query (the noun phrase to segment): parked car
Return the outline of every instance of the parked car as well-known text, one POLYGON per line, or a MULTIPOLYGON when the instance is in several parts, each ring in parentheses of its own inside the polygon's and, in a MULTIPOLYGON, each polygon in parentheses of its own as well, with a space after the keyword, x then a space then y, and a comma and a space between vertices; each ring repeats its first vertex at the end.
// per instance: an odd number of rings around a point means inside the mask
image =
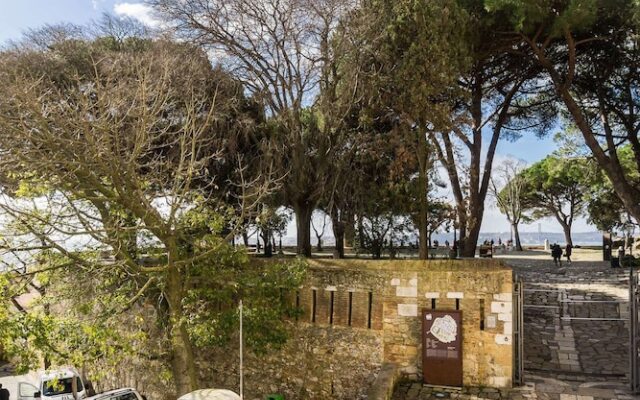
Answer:
POLYGON ((87 395, 84 383, 78 372, 72 368, 61 368, 61 369, 46 371, 40 375, 40 381, 38 386, 25 382, 18 383, 18 400, 28 400, 38 398, 44 400, 74 400, 73 393, 73 384, 74 378, 76 383, 76 392, 78 400, 85 399, 87 395))
POLYGON ((179 400, 241 400, 239 395, 229 390, 223 389, 201 389, 189 393, 182 396, 177 399, 179 400))
POLYGON ((136 389, 130 388, 122 388, 101 393, 91 397, 86 398, 85 400, 146 400, 146 397, 140 394, 136 389))

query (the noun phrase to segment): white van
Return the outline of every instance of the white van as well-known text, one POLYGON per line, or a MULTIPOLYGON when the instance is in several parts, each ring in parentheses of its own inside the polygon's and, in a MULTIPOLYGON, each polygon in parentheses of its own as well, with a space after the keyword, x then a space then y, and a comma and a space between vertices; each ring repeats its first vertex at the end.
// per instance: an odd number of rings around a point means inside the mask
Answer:
POLYGON ((26 382, 19 383, 18 390, 18 400, 29 400, 33 399, 50 400, 74 400, 73 391, 73 381, 75 378, 76 384, 76 400, 86 399, 86 389, 81 377, 75 369, 69 368, 63 368, 50 371, 45 371, 40 377, 40 382, 38 387, 26 382))
POLYGON ((109 391, 95 395, 84 400, 146 400, 146 397, 142 395, 136 390, 132 388, 123 388, 109 391))

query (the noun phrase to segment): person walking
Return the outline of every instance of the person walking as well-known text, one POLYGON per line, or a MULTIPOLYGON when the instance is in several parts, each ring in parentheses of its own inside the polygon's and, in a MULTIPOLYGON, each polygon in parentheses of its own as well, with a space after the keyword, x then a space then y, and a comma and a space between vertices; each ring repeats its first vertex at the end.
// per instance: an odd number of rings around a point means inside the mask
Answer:
POLYGON ((553 258, 555 266, 562 266, 561 260, 562 254, 562 248, 556 243, 554 243, 551 248, 551 254, 553 258))
POLYGON ((568 243, 566 246, 565 251, 565 255, 567 259, 568 264, 571 264, 572 260, 571 261, 572 250, 573 246, 572 245, 568 243))

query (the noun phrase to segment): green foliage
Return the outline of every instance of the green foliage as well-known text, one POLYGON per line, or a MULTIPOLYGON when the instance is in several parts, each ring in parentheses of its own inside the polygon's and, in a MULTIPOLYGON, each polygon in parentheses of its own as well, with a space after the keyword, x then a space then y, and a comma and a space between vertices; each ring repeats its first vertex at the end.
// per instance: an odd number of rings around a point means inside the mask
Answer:
MULTIPOLYGON (((606 231, 615 231, 623 228, 628 224, 631 219, 619 197, 617 196, 609 179, 602 171, 597 171, 590 180, 588 189, 586 193, 586 208, 589 222, 594 224, 599 230, 606 231)), ((636 185, 640 185, 640 172, 634 168, 634 162, 632 149, 628 146, 623 146, 617 150, 618 157, 630 181, 636 185)))
MULTIPOLYGON (((45 50, 11 49, 0 58, 0 82, 13 94, 0 101, 3 162, 0 172, 16 189, 0 203, 11 235, 3 238, 3 248, 30 256, 28 270, 43 286, 44 296, 25 313, 8 311, 12 294, 4 294, 0 316, 0 340, 9 356, 16 356, 25 370, 44 356, 54 363, 83 365, 95 361, 114 366, 131 356, 145 362, 154 360, 171 367, 177 385, 187 380, 193 389, 197 384, 193 343, 223 343, 228 326, 233 326, 234 313, 214 312, 218 304, 232 304, 241 298, 247 303, 248 343, 262 349, 286 339, 280 316, 273 307, 281 291, 298 286, 305 267, 298 263, 269 266, 253 263, 244 252, 229 245, 239 213, 253 211, 239 201, 257 202, 268 184, 251 174, 250 168, 258 170, 258 177, 266 177, 255 157, 249 169, 244 167, 247 158, 261 151, 259 140, 252 136, 255 121, 246 113, 242 87, 224 71, 212 67, 204 52, 190 45, 161 41, 116 41, 105 38, 94 41, 75 40, 59 42, 45 50), (253 184, 235 183, 239 174, 253 184), (267 333, 257 326, 269 326, 267 333)), ((186 392, 184 384, 176 390, 186 392)))
POLYGON ((574 217, 583 212, 584 196, 591 180, 596 170, 592 163, 585 159, 563 159, 552 156, 548 157, 532 165, 521 173, 525 182, 522 193, 524 208, 533 210, 533 218, 539 218, 551 216, 557 218, 570 225, 574 217))
POLYGON ((455 1, 444 0, 432 1, 426 0, 408 1, 372 0, 365 3, 361 11, 362 24, 367 24, 367 28, 362 31, 366 45, 359 49, 363 53, 359 60, 365 64, 365 71, 369 72, 367 87, 370 104, 390 107, 401 120, 410 126, 417 124, 421 127, 431 124, 434 128, 447 126, 450 108, 447 99, 451 97, 459 74, 467 67, 468 61, 466 34, 464 28, 467 16, 455 1))
POLYGON ((245 336, 248 347, 257 352, 262 352, 272 347, 282 346, 287 337, 285 326, 281 320, 286 316, 293 316, 297 311, 285 295, 289 295, 301 284, 306 272, 306 263, 302 258, 293 261, 263 262, 254 259, 249 261, 246 256, 238 258, 238 254, 229 254, 227 260, 223 263, 213 265, 209 262, 193 270, 191 278, 196 284, 189 290, 185 300, 185 317, 190 332, 196 345, 204 349, 210 346, 222 346, 238 334, 238 300, 243 300, 243 317, 245 336), (235 268, 230 268, 232 258, 237 264, 235 268), (215 275, 210 272, 215 269, 215 275))
POLYGON ((485 5, 488 11, 493 12, 500 11, 507 15, 515 28, 531 34, 541 25, 545 25, 549 36, 561 36, 564 28, 571 27, 582 29, 588 29, 597 20, 598 8, 616 8, 616 1, 602 0, 565 0, 561 1, 535 0, 486 0, 485 5))

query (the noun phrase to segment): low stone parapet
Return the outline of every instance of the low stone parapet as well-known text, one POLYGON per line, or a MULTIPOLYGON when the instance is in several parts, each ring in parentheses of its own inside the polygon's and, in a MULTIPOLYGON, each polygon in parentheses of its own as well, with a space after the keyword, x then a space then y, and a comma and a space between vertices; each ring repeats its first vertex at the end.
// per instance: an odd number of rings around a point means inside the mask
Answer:
POLYGON ((400 376, 399 370, 397 365, 393 363, 385 363, 382 367, 376 379, 367 394, 367 400, 389 400, 392 398, 395 386, 400 376))

